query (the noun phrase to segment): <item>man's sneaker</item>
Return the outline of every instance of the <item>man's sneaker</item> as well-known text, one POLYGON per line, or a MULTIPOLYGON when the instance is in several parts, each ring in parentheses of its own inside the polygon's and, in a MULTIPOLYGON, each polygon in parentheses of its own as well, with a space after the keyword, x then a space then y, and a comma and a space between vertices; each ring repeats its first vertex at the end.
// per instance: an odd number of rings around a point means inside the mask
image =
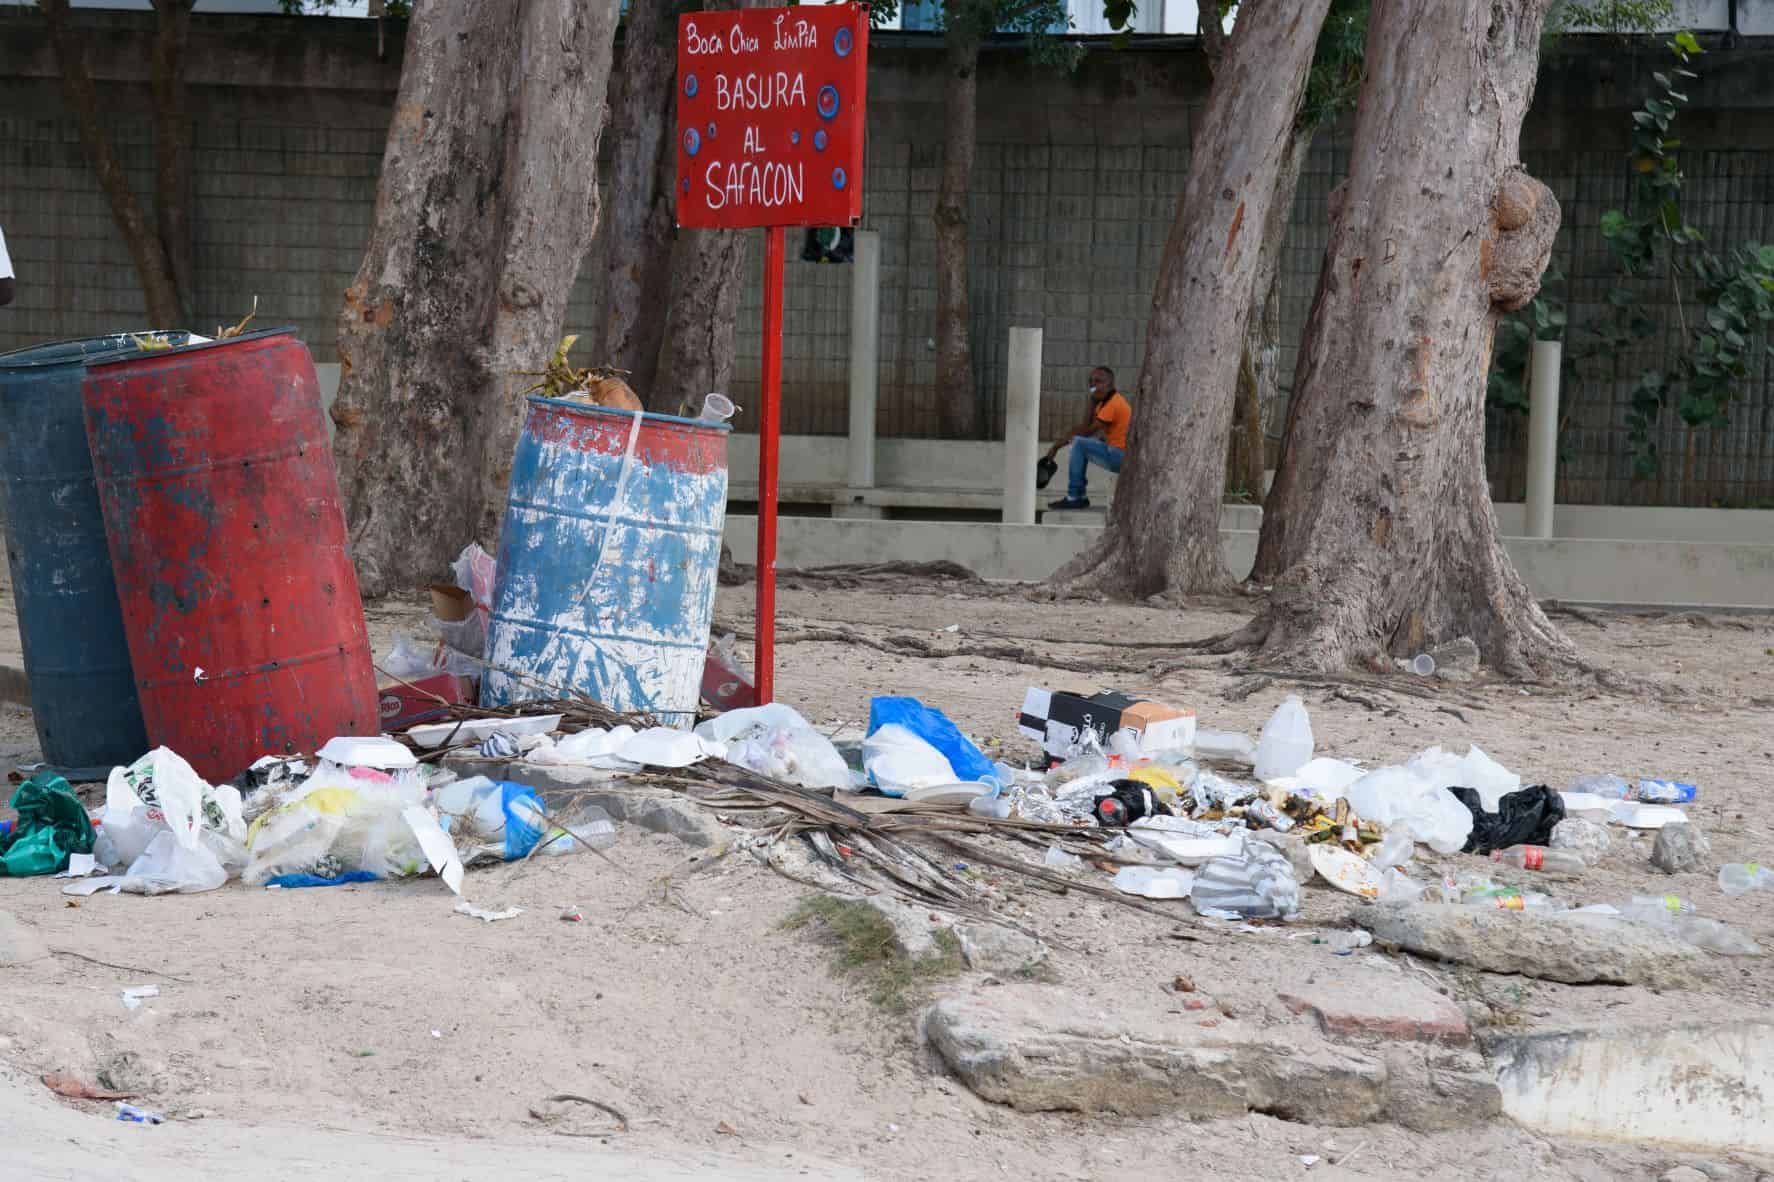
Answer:
POLYGON ((1050 502, 1048 508, 1054 510, 1075 510, 1088 509, 1090 505, 1088 498, 1068 498, 1050 502))

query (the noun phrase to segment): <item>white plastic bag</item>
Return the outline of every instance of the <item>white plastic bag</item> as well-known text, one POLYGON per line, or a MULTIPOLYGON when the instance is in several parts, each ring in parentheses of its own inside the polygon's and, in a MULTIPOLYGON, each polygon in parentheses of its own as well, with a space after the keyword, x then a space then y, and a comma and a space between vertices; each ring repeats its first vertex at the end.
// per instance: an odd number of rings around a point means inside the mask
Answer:
POLYGON ((728 745, 727 761, 807 788, 827 790, 850 787, 850 770, 832 742, 812 727, 798 712, 778 702, 763 706, 727 712, 696 727, 695 734, 728 745))
POLYGON ((197 893, 220 888, 228 880, 228 873, 210 847, 200 840, 191 847, 179 842, 177 831, 162 831, 150 843, 142 855, 133 862, 118 885, 123 892, 147 895, 170 893, 197 893))
POLYGON ((913 788, 956 783, 958 778, 949 760, 927 741, 900 724, 891 723, 881 727, 865 739, 863 745, 863 764, 872 781, 885 795, 896 797, 913 788))
POLYGON ((1472 830, 1473 816, 1446 788, 1424 782, 1405 767, 1387 766, 1370 773, 1349 787, 1345 796, 1358 816, 1389 831, 1396 827, 1413 840, 1427 844, 1443 855, 1459 852, 1472 830))
POLYGON ((1197 871, 1190 896, 1198 911, 1204 914, 1250 918, 1283 918, 1299 912, 1299 887, 1291 863, 1278 851, 1262 842, 1248 842, 1241 857, 1215 859, 1197 871))
POLYGON ((1308 716, 1301 699, 1296 695, 1289 695, 1275 711, 1262 729, 1255 753, 1255 774, 1259 779, 1266 780, 1292 775, 1313 757, 1314 740, 1308 716))

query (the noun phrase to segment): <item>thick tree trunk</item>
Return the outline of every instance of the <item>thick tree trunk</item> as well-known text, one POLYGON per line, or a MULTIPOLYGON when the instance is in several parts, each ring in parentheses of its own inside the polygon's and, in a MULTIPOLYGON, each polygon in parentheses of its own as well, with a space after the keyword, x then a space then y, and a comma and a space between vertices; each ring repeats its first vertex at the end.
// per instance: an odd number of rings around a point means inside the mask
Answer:
POLYGON ((1243 6, 1215 76, 1176 221, 1167 243, 1154 297, 1144 361, 1135 395, 1133 431, 1106 531, 1099 543, 1057 573, 1054 581, 1065 591, 1097 590, 1134 599, 1169 590, 1190 592, 1222 589, 1231 582, 1220 552, 1219 521, 1235 390, 1265 224, 1291 140, 1294 119, 1328 0, 1258 0, 1243 6))
POLYGON ((1295 127, 1276 179, 1276 189, 1264 226, 1253 285, 1254 299, 1246 329, 1237 396, 1236 420, 1242 445, 1234 449, 1243 465, 1232 472, 1248 495, 1261 500, 1266 463, 1266 425, 1271 409, 1280 400, 1281 264, 1300 176, 1313 140, 1313 130, 1295 127))
POLYGON ((421 584, 437 576, 466 540, 496 541, 525 391, 558 341, 568 295, 599 222, 596 171, 617 6, 560 0, 439 0, 415 6, 366 257, 345 296, 337 337, 343 377, 332 415, 338 428, 335 446, 360 578, 367 595, 421 584))
POLYGON ((675 151, 671 150, 675 121, 675 49, 677 4, 670 0, 635 0, 630 8, 620 64, 610 83, 611 175, 615 179, 608 192, 608 246, 600 347, 593 351, 594 362, 629 371, 629 383, 652 410, 671 411, 676 403, 654 393, 670 295, 674 216, 675 151))
POLYGON ((936 390, 941 429, 946 438, 964 439, 979 438, 984 427, 971 352, 968 247, 970 188, 976 154, 977 76, 980 40, 966 22, 955 22, 945 32, 944 151, 942 175, 933 213, 936 232, 936 390))
POLYGON ((1281 562, 1269 608, 1243 639, 1262 639, 1265 660, 1317 669, 1372 666, 1463 635, 1474 638, 1488 663, 1514 676, 1571 667, 1577 658, 1570 642, 1548 622, 1500 546, 1484 469, 1484 390, 1496 320, 1534 297, 1557 229, 1560 211, 1552 194, 1517 164, 1521 123, 1532 96, 1547 0, 1374 0, 1349 181, 1333 203, 1332 237, 1296 375, 1283 482, 1278 480, 1272 508, 1287 525, 1272 538, 1281 562))
POLYGON ((114 219, 137 272, 142 287, 150 328, 179 328, 188 325, 173 270, 160 237, 150 225, 101 122, 98 100, 78 35, 69 26, 69 0, 40 0, 49 37, 61 75, 64 95, 75 120, 82 147, 111 208, 114 219))
POLYGON ((155 181, 155 208, 158 233, 172 274, 180 305, 187 313, 195 314, 194 239, 191 222, 192 184, 192 126, 188 108, 184 68, 193 0, 152 0, 157 14, 157 32, 151 65, 156 160, 155 181))
POLYGON ((735 358, 735 330, 747 256, 747 235, 731 230, 680 229, 672 258, 672 295, 658 375, 658 397, 649 405, 657 412, 676 413, 681 409, 695 416, 708 392, 730 394, 735 358))

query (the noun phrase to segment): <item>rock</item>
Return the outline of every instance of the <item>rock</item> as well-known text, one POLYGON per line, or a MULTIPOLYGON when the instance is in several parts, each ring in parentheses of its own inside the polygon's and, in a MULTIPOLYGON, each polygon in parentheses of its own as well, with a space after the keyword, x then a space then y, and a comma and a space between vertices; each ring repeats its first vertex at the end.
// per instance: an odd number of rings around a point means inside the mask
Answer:
POLYGON ((1709 840, 1699 826, 1691 823, 1666 825, 1658 831, 1650 858, 1651 865, 1666 874, 1673 874, 1705 871, 1711 867, 1711 849, 1709 840))
POLYGON ((1452 1001, 1417 981, 1407 980, 1389 986, 1384 992, 1375 991, 1360 980, 1326 974, 1315 980, 1309 990, 1278 993, 1278 1000, 1294 1014, 1311 1014, 1327 1033, 1375 1036, 1391 1039, 1463 1045, 1473 1042, 1465 1014, 1452 1001))
POLYGON ((1460 637, 1453 641, 1429 650, 1429 654, 1435 663, 1435 676, 1450 681, 1468 681, 1478 673, 1480 657, 1479 648, 1471 637, 1460 637))
POLYGON ((1684 1165, 1675 1167, 1664 1172, 1659 1178, 1659 1182, 1711 1182, 1710 1176, 1703 1171, 1693 1167, 1684 1165))
POLYGON ((1606 827, 1596 822, 1579 818, 1568 818, 1554 825, 1549 845, 1553 848, 1572 850, 1581 856, 1587 866, 1593 867, 1606 852, 1611 844, 1611 838, 1606 827))
POLYGON ((1113 1112, 1128 1115, 1180 1114, 1191 1119, 1235 1118, 1254 1110, 1294 1121, 1339 1126, 1393 1120, 1417 1131, 1458 1127, 1489 1120, 1500 1112, 1500 1094, 1477 1052, 1412 1043, 1340 1044, 1301 1021, 1265 1029, 1241 1018, 1223 1017, 1186 1025, 1134 1006, 1109 1008, 1051 986, 1010 985, 975 994, 943 998, 926 1012, 922 1032, 932 1048, 965 1084, 982 1098, 1027 1111, 1113 1112))
POLYGON ((1514 974, 1572 984, 1641 984, 1656 988, 1680 988, 1696 984, 1710 969, 1710 961, 1701 951, 1658 928, 1630 923, 1617 916, 1566 912, 1544 914, 1491 911, 1456 904, 1416 903, 1358 908, 1349 915, 1353 922, 1368 929, 1380 944, 1496 973, 1514 974))
POLYGON ((963 958, 971 969, 993 973, 1014 973, 1042 963, 1048 955, 1048 948, 1038 939, 1002 925, 967 920, 955 927, 963 958))
POLYGON ((0 911, 0 968, 19 966, 46 959, 50 954, 49 949, 34 928, 24 923, 10 912, 0 911))
POLYGON ((937 953, 936 933, 949 927, 945 919, 935 918, 929 908, 912 906, 893 896, 875 895, 863 900, 884 917, 893 929, 900 952, 913 959, 937 953))

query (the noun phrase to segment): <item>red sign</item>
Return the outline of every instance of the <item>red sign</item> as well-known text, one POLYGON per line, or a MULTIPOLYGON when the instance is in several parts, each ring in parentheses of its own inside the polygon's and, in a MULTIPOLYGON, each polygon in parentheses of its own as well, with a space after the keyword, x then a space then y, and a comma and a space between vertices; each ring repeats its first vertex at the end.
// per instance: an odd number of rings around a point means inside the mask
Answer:
POLYGON ((684 14, 680 19, 678 74, 677 221, 682 227, 848 226, 860 219, 868 25, 866 9, 851 3, 684 14))

